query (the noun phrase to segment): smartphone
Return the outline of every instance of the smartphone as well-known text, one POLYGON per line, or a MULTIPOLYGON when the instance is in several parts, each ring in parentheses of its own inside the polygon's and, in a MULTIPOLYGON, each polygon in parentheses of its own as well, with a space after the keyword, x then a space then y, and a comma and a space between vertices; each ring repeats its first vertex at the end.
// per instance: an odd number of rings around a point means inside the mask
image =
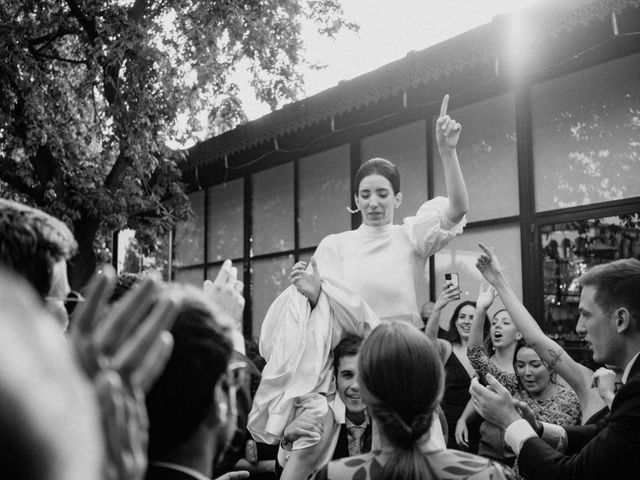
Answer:
MULTIPOLYGON (((460 288, 459 281, 459 277, 458 273, 445 273, 445 286, 453 285, 459 289, 460 288)), ((458 292, 458 295, 453 298, 457 300, 460 299, 460 295, 458 292)))

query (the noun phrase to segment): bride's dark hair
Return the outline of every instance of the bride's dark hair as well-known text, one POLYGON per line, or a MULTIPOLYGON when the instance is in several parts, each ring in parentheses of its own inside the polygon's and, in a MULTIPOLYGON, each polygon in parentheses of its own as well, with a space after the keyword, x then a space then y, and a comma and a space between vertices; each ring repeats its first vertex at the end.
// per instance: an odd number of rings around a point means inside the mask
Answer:
POLYGON ((392 187, 394 195, 400 192, 400 177, 398 169, 391 161, 381 158, 372 158, 361 165, 356 174, 354 184, 356 195, 357 197, 361 181, 366 177, 370 175, 380 175, 386 178, 390 183, 392 187))
POLYGON ((381 478, 386 480, 399 479, 418 480, 436 478, 425 455, 420 450, 421 438, 429 431, 434 412, 442 397, 444 386, 444 372, 434 344, 415 327, 405 322, 394 322, 380 325, 370 334, 361 347, 358 362, 363 398, 384 436, 394 448, 392 456, 384 465, 381 478))

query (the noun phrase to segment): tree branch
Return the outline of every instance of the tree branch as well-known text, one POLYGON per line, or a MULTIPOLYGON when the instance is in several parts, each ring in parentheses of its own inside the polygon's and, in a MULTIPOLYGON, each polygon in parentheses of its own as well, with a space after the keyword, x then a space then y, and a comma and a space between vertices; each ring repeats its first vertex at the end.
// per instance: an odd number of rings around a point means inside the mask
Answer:
POLYGON ((47 59, 59 61, 67 63, 76 64, 80 64, 85 65, 89 63, 89 59, 82 60, 65 58, 59 56, 42 53, 40 50, 37 50, 29 46, 29 50, 34 57, 46 58, 47 59))
POLYGON ((28 186, 21 178, 15 175, 8 175, 4 172, 16 171, 13 165, 7 165, 8 162, 1 162, 0 164, 2 173, 0 175, 0 180, 16 191, 34 200, 36 204, 41 205, 45 204, 42 190, 28 186))
POLYGON ((70 10, 73 15, 77 20, 87 35, 92 45, 96 42, 95 41, 99 36, 96 26, 95 19, 89 19, 82 11, 78 3, 74 0, 67 0, 67 5, 69 6, 70 10))
POLYGON ((31 47, 35 47, 42 44, 46 44, 42 47, 37 49, 38 52, 43 48, 45 48, 56 40, 65 36, 72 33, 78 33, 70 29, 65 26, 59 26, 59 28, 54 32, 49 33, 38 37, 33 38, 28 41, 28 45, 31 47))

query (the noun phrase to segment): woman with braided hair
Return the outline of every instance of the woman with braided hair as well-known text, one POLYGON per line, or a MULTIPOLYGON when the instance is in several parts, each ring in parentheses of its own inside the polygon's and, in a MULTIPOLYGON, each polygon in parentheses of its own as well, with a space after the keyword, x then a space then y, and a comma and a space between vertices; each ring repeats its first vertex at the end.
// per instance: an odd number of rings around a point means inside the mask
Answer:
POLYGON ((371 480, 401 480, 446 479, 506 480, 515 478, 511 470, 493 461, 463 451, 435 448, 428 442, 429 430, 434 412, 442 397, 444 384, 444 372, 436 349, 431 341, 419 332, 417 328, 405 322, 382 323, 374 329, 362 345, 358 359, 359 384, 363 401, 367 406, 373 421, 373 445, 370 453, 334 461, 316 473, 313 479, 348 480, 356 479, 371 480))

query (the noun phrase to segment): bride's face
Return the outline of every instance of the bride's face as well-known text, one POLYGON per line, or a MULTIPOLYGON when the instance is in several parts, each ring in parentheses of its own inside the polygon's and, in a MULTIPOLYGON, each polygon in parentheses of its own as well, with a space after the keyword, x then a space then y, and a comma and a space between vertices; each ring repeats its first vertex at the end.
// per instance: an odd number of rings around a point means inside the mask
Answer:
POLYGON ((373 226, 381 226, 393 223, 394 208, 400 205, 401 197, 401 193, 394 194, 392 186, 389 180, 384 176, 377 174, 365 176, 360 183, 355 201, 362 215, 363 221, 366 225, 373 226))

